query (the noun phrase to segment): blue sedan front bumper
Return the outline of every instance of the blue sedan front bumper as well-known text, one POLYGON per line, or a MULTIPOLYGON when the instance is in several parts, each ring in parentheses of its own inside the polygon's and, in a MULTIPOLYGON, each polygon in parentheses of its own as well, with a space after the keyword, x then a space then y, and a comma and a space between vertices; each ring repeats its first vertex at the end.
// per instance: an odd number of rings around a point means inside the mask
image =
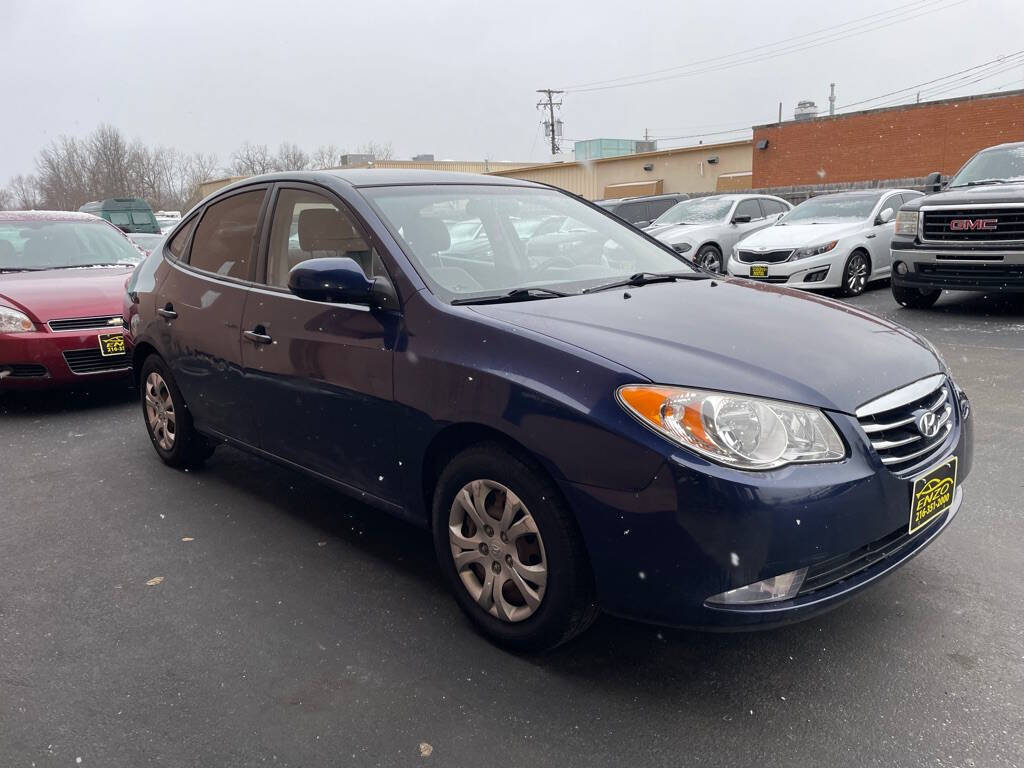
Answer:
POLYGON ((970 472, 973 450, 973 419, 958 416, 945 450, 928 465, 933 466, 955 455, 958 460, 958 485, 951 508, 914 534, 908 535, 913 478, 885 468, 853 416, 832 413, 831 417, 851 450, 847 460, 830 464, 795 465, 767 472, 744 472, 713 464, 664 442, 665 461, 651 482, 640 491, 619 491, 571 483, 564 488, 577 516, 590 554, 602 607, 612 614, 665 625, 716 628, 750 628, 798 621, 828 610, 907 562, 946 529, 962 505, 962 482, 970 472), (808 578, 796 597, 784 601, 742 605, 707 604, 708 597, 801 568, 808 568, 808 578))

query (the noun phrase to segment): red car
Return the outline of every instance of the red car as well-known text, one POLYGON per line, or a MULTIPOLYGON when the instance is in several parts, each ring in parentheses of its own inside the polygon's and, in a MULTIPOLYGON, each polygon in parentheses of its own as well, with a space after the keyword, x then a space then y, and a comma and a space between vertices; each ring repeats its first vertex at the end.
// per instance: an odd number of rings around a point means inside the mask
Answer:
POLYGON ((82 213, 34 212, 0 212, 0 389, 30 389, 126 376, 132 367, 124 347, 121 310, 126 281, 142 254, 119 230, 98 217, 82 213))

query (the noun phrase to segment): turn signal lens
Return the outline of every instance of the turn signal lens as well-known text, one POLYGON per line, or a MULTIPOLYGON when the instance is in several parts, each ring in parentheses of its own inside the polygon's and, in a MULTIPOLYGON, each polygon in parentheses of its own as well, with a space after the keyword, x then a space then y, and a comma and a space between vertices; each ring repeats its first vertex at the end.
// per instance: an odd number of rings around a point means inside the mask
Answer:
POLYGON ((34 323, 23 313, 10 307, 0 306, 0 333, 14 333, 29 332, 34 330, 34 323))
POLYGON ((807 568, 803 568, 786 573, 716 595, 707 599, 708 603, 725 605, 752 604, 779 601, 789 599, 797 595, 806 576, 807 568))
POLYGON ((671 441, 728 466, 749 470, 771 469, 794 463, 838 461, 845 457, 845 448, 835 428, 824 414, 818 409, 770 400, 689 388, 642 385, 629 385, 620 388, 617 393, 620 403, 643 423, 671 441))

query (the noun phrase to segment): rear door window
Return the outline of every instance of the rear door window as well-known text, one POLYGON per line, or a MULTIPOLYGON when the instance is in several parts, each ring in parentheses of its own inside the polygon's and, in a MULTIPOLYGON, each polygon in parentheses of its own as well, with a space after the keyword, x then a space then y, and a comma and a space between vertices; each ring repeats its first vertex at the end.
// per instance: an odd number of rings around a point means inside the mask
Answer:
POLYGON ((265 189, 260 189, 236 194, 210 205, 204 213, 194 236, 188 262, 195 268, 220 276, 249 281, 261 207, 265 196, 265 189))
POLYGON ((767 216, 771 216, 786 212, 788 209, 782 202, 765 198, 761 198, 760 202, 762 208, 767 216))
POLYGON ((154 219, 151 213, 143 211, 133 211, 131 214, 132 223, 139 225, 145 225, 153 223, 154 219))

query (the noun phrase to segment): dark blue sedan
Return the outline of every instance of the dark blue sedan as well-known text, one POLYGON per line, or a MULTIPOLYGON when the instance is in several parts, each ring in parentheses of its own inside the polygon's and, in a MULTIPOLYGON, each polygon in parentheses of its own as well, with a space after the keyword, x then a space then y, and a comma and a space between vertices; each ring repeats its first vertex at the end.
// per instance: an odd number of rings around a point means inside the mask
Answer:
POLYGON ((576 197, 539 184, 477 175, 358 170, 261 176, 230 186, 201 202, 136 271, 128 287, 124 316, 147 429, 158 455, 172 467, 194 466, 223 442, 320 478, 368 503, 432 529, 439 563, 461 607, 483 634, 513 649, 550 648, 584 630, 600 611, 679 627, 751 627, 803 619, 837 604, 906 562, 942 532, 958 512, 973 455, 969 402, 929 343, 904 328, 841 303, 768 285, 706 274, 663 245, 576 197))

